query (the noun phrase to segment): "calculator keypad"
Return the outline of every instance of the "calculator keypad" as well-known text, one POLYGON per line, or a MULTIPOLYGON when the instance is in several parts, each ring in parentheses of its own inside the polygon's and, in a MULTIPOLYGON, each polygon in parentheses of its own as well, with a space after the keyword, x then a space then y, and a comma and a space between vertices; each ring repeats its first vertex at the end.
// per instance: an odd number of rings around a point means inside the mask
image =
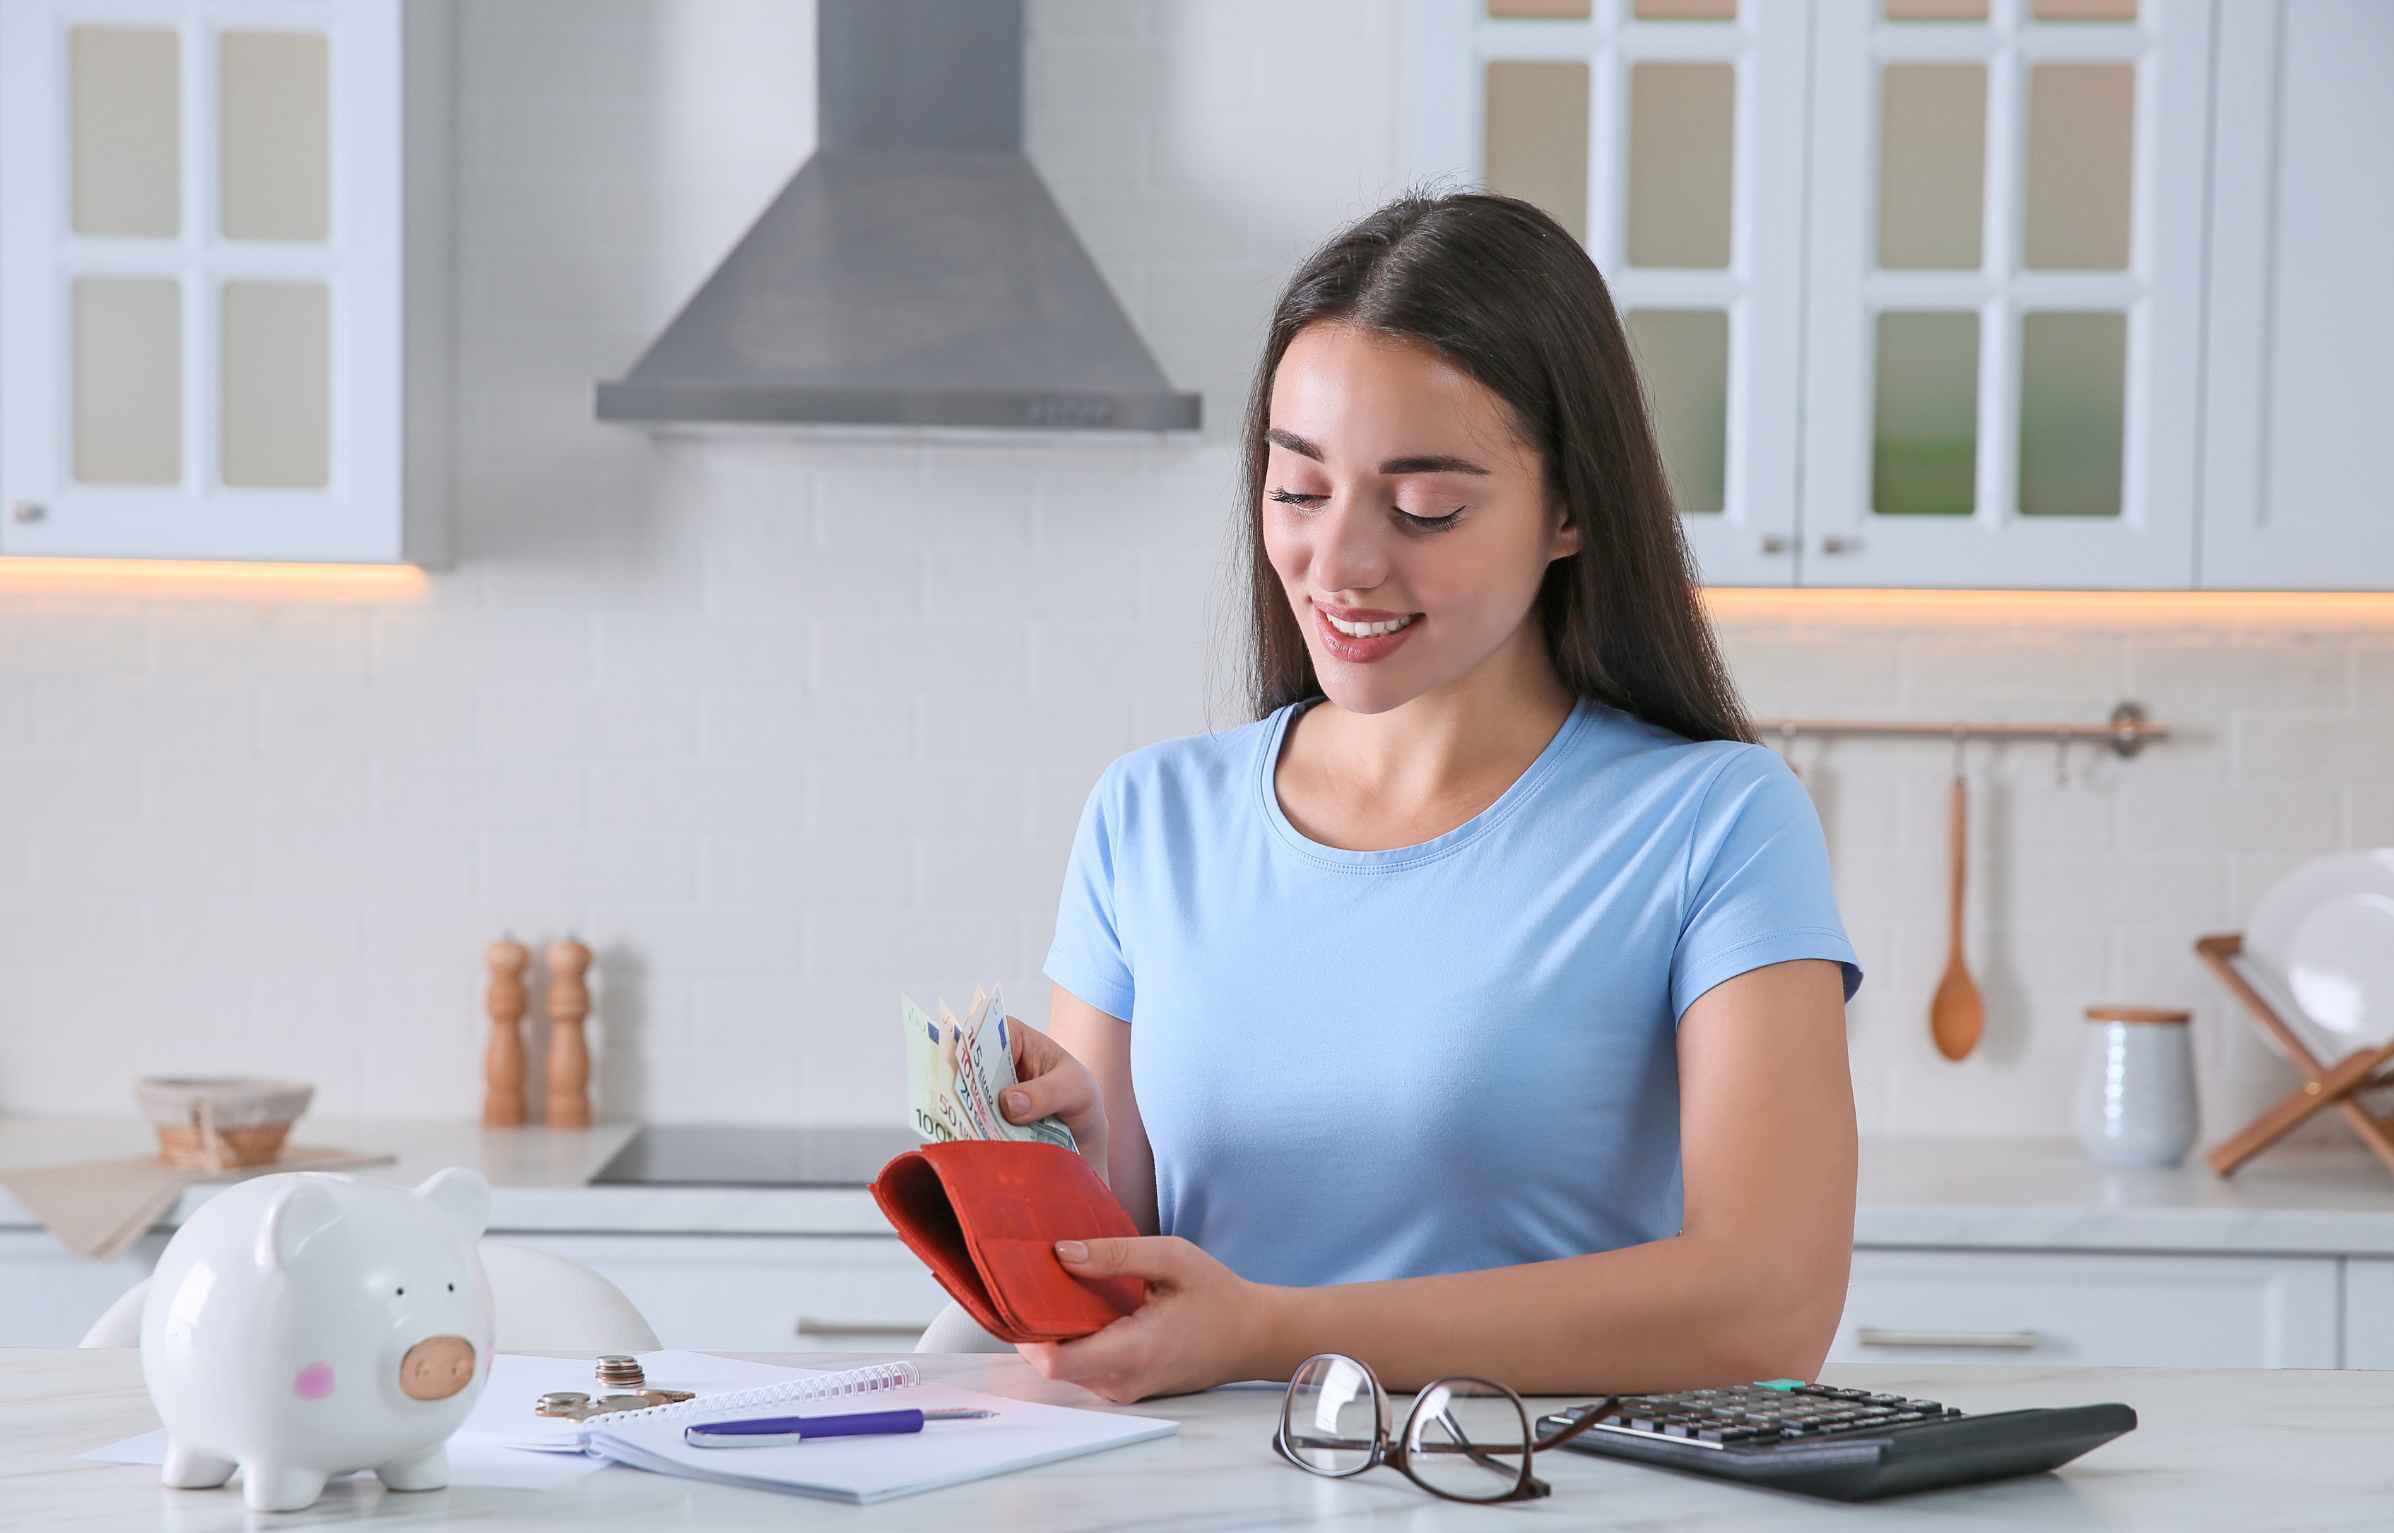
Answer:
POLYGON ((1800 1442, 1846 1433, 1887 1429, 1961 1417, 1964 1412, 1938 1403, 1892 1394, 1806 1383, 1793 1388, 1746 1385, 1622 1397, 1614 1414, 1592 1430, 1666 1439, 1713 1447, 1765 1447, 1778 1442, 1800 1442))

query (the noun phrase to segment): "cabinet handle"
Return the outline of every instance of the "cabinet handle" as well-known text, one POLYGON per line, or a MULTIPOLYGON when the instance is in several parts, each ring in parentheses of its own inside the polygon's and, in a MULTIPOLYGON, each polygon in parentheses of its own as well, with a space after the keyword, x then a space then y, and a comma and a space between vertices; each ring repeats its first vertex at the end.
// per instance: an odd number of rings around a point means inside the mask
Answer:
POLYGON ((12 519, 17 523, 27 525, 38 523, 45 519, 46 511, 41 504, 30 501, 14 502, 11 508, 12 519))
POLYGON ((1856 1333, 1859 1345, 1894 1348, 2005 1350, 2031 1351, 2042 1343, 2037 1331, 2026 1329, 1992 1332, 1950 1331, 1917 1331, 1861 1326, 1856 1333))
POLYGON ((1821 543, 1821 552, 1825 555, 1836 555, 1860 551, 1862 544, 1860 538, 1833 534, 1823 536, 1821 543))
POLYGON ((929 1322, 856 1323, 819 1320, 800 1315, 793 1330, 800 1336, 830 1337, 882 1337, 902 1335, 919 1335, 929 1322))
POLYGON ((1784 535, 1767 533, 1762 535, 1759 541, 1759 551, 1765 555, 1775 555, 1787 552, 1792 541, 1784 535))

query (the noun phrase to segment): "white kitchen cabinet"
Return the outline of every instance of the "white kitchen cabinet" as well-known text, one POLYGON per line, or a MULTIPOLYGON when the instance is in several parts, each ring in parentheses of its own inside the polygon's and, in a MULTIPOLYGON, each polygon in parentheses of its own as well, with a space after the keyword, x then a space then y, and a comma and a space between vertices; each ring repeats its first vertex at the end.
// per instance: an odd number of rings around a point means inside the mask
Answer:
POLYGON ((642 1312, 665 1346, 730 1351, 785 1351, 803 1349, 905 1351, 947 1300, 921 1261, 895 1238, 865 1237, 553 1234, 495 1231, 492 1237, 580 1261, 615 1282, 642 1312))
POLYGON ((1856 0, 1411 0, 1406 31, 1404 172, 1459 176, 1535 202, 1582 236, 1628 322, 1701 576, 1708 584, 1895 587, 2394 589, 2394 519, 2382 515, 2373 459, 2394 350, 2394 308, 2380 276, 2394 261, 2394 137, 2394 9, 2376 0, 2150 0, 2110 7, 1990 0, 1980 7, 1856 0), (1638 71, 1668 68, 1667 89, 1641 100, 1638 71))
POLYGON ((2394 1258, 2353 1258, 2345 1262, 2342 1367, 2373 1369, 2394 1369, 2394 1258))
POLYGON ((2332 1368, 2339 1363, 2339 1258, 2326 1256, 2160 1255, 2139 1253, 1862 1249, 1855 1252, 1847 1302, 1829 1358, 1836 1362, 2051 1363, 2056 1365, 2251 1368, 2274 1367, 2332 1368))
POLYGON ((442 555, 449 355, 449 4, 438 0, 12 0, 0 10, 0 451, 0 555, 435 563, 442 555))
POLYGON ((1412 0, 1407 17, 1402 158, 1410 176, 1455 173, 1538 204, 1583 240, 1607 284, 1648 390, 1682 526, 1706 584, 1780 586, 1796 580, 1797 419, 1788 404, 1799 395, 1807 12, 1797 3, 1747 4, 1737 24, 1644 21, 1617 0, 1600 0, 1577 20, 1547 0, 1412 0))
POLYGON ((2193 585, 2211 8, 2207 0, 2140 0, 2132 23, 2042 19, 2028 0, 1991 0, 1985 22, 1890 20, 1880 0, 1815 0, 1800 583, 1810 586, 2190 589, 2193 585))
POLYGON ((2211 220, 2200 584, 2209 588, 2394 590, 2394 519, 2385 509, 2385 427, 2394 403, 2394 301, 2386 282, 2394 263, 2394 141, 2394 7, 2377 0, 2239 0, 2221 7, 2211 220))

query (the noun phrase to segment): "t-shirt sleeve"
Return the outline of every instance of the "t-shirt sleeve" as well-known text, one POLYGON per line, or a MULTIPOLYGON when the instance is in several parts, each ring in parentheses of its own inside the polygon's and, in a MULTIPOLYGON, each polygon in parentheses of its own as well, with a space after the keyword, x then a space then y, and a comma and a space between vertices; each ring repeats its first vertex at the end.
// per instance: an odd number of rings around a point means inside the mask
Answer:
POLYGON ((1081 812, 1065 870, 1054 937, 1043 966, 1046 977, 1102 1012, 1127 1021, 1132 1017, 1134 985, 1117 918, 1115 877, 1120 806, 1118 769, 1110 766, 1092 789, 1081 812))
POLYGON ((1799 779, 1776 752, 1762 745, 1745 745, 1717 770, 1701 800, 1686 863, 1684 914, 1670 969, 1674 1017, 1717 984, 1754 968, 1797 958, 1828 958, 1842 965, 1844 997, 1850 1001, 1862 981, 1862 968, 1839 919, 1825 840, 1816 809, 1799 779))

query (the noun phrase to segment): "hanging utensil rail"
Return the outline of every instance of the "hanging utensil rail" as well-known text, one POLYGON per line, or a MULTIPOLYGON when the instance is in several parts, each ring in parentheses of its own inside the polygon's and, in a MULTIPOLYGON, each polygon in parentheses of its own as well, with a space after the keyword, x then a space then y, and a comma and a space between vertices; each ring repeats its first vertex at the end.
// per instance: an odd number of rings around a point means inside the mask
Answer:
POLYGON ((2107 724, 1899 721, 1875 721, 1814 718, 1761 718, 1750 721, 1758 736, 1787 738, 1799 734, 1937 737, 2053 740, 2063 742, 2083 740, 2107 743, 2121 758, 2135 757, 2147 743, 2171 738, 2169 727, 2149 721, 2143 709, 2134 702, 2122 702, 2113 709, 2107 724))

